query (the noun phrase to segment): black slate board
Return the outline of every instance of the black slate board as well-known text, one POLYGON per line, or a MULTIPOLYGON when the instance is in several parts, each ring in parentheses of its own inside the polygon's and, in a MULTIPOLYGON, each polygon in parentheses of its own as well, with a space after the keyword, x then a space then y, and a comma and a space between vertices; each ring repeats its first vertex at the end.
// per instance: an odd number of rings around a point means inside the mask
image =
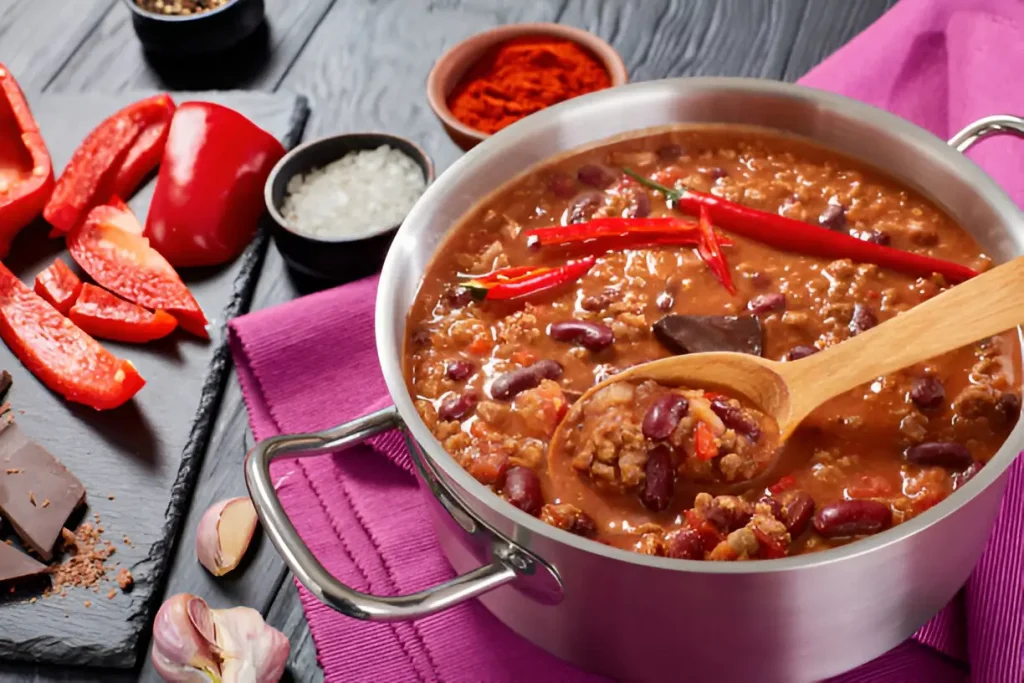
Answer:
MULTIPOLYGON (((225 267, 183 270, 183 277, 211 321, 211 342, 204 342, 179 331, 163 341, 141 346, 103 342, 113 353, 132 360, 148 383, 132 402, 116 410, 101 412, 68 403, 49 391, 24 368, 5 346, 0 345, 0 367, 10 370, 15 382, 9 397, 23 431, 49 449, 83 482, 89 492, 87 518, 98 515, 105 534, 118 548, 110 560, 130 569, 136 582, 131 593, 106 597, 115 582, 104 583, 98 593, 85 589, 69 590, 66 597, 50 596, 30 603, 31 592, 0 600, 0 659, 127 668, 136 664, 140 634, 148 626, 159 600, 173 546, 205 449, 230 362, 224 321, 247 310, 266 247, 266 230, 239 259, 225 267)), ((43 133, 56 170, 62 168, 77 145, 98 122, 121 107, 152 92, 109 95, 29 94, 30 104, 43 133)), ((178 103, 191 99, 212 100, 236 109, 292 147, 299 141, 309 113, 306 99, 294 95, 236 92, 173 95, 178 103)), ((6 264, 28 283, 59 254, 72 263, 60 240, 47 240, 48 227, 41 219, 18 235, 6 264)), ((129 201, 141 220, 145 217, 154 184, 152 180, 129 201)))

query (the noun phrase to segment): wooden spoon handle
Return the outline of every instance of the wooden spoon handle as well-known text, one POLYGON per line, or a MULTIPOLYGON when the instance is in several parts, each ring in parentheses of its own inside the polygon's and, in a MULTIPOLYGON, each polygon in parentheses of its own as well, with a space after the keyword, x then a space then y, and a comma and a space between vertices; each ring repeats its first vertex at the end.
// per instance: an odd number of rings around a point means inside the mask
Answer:
POLYGON ((1024 255, 962 283, 874 328, 819 353, 798 361, 779 365, 778 370, 790 386, 800 388, 791 397, 790 421, 799 421, 823 402, 868 381, 1024 324, 1024 255))

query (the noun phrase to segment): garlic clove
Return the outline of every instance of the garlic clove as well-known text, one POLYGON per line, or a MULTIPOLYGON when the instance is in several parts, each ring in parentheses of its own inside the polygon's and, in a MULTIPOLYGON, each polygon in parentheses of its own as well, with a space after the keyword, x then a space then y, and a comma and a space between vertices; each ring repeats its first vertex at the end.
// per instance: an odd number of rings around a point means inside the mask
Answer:
MULTIPOLYGON (((196 618, 192 615, 210 611, 205 602, 195 596, 183 593, 172 596, 161 607, 154 621, 151 659, 158 674, 166 681, 188 683, 222 683, 220 667, 213 653, 213 641, 207 636, 214 631, 205 627, 203 631, 196 628, 196 618)), ((212 622, 208 617, 198 616, 204 626, 212 622)))
POLYGON ((266 624, 258 611, 245 607, 212 611, 217 637, 217 653, 221 660, 222 683, 276 683, 282 675, 290 652, 290 643, 283 633, 266 624))
POLYGON ((239 497, 219 501, 210 507, 204 514, 197 528, 196 541, 196 549, 197 557, 201 564, 215 576, 222 576, 237 567, 249 546, 259 520, 254 507, 249 497, 239 497))

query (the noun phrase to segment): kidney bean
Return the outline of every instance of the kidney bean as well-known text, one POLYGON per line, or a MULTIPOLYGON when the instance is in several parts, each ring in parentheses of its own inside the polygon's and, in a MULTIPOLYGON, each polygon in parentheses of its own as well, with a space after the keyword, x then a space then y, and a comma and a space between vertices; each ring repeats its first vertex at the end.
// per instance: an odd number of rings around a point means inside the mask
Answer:
POLYGON ((679 159, 683 154, 684 151, 680 144, 669 143, 658 148, 657 154, 660 159, 664 161, 673 161, 679 159))
POLYGON ((446 374, 448 378, 457 381, 461 381, 469 377, 475 371, 475 365, 469 361, 461 360, 457 360, 448 362, 446 369, 446 374))
POLYGON ((863 304, 857 303, 854 308, 849 325, 851 336, 856 336, 856 335, 874 327, 878 324, 877 317, 873 311, 863 304))
POLYGON ((925 466, 938 466, 956 470, 965 469, 973 463, 973 459, 968 449, 961 444, 953 442, 926 442, 907 448, 904 453, 905 458, 912 463, 925 466))
POLYGON ((574 534, 588 538, 594 538, 597 534, 597 526, 594 520, 585 512, 579 511, 573 518, 569 526, 566 530, 574 534))
POLYGON ((641 190, 636 190, 633 195, 631 204, 624 213, 624 217, 631 218, 644 218, 650 215, 651 205, 650 199, 647 193, 641 190))
POLYGON ((650 406, 644 416, 642 423, 642 433, 646 438, 658 440, 665 440, 673 433, 682 417, 687 414, 689 405, 687 399, 679 394, 667 393, 657 398, 650 406))
POLYGON ((658 309, 664 312, 670 311, 674 306, 675 301, 673 295, 664 291, 659 293, 656 299, 656 305, 658 309))
POLYGON ((568 173, 558 172, 551 175, 548 182, 548 189, 557 197, 563 199, 570 199, 576 194, 577 190, 576 179, 571 176, 568 173))
POLYGON ((586 222, 597 209, 603 201, 603 195, 595 191, 586 191, 576 196, 568 207, 568 223, 573 224, 586 222))
POLYGON ((803 345, 799 345, 793 348, 785 355, 785 360, 789 361, 793 361, 801 359, 819 352, 819 349, 813 346, 803 345))
POLYGON ((547 359, 536 362, 529 366, 519 368, 503 374, 496 378, 490 386, 491 397, 500 400, 510 399, 522 392, 536 387, 545 379, 557 379, 562 376, 563 368, 557 361, 547 359))
POLYGON ((614 334, 612 329, 605 325, 588 321, 574 320, 569 320, 552 323, 549 327, 548 332, 551 337, 557 341, 577 343, 592 351, 600 351, 614 343, 614 334))
POLYGON ((507 499, 511 504, 530 515, 537 516, 544 503, 540 480, 537 474, 530 467, 514 466, 507 471, 504 488, 504 492, 507 499))
POLYGON ((813 498, 805 492, 800 490, 787 492, 783 495, 781 515, 778 519, 784 523, 791 537, 795 538, 803 533, 808 527, 814 514, 815 506, 813 498))
POLYGON ((589 163, 581 166, 577 172, 577 179, 583 184, 600 189, 606 188, 615 182, 619 175, 609 168, 599 164, 589 163))
POLYGON ((960 472, 955 472, 952 476, 952 490, 956 491, 976 475, 983 468, 983 463, 975 461, 967 468, 960 472))
POLYGON ((745 526, 752 516, 751 506, 738 496, 723 495, 714 497, 705 514, 707 519, 723 531, 730 532, 745 526))
POLYGON ((779 293, 769 293, 756 296, 748 301, 747 307, 752 313, 756 315, 773 311, 785 309, 786 305, 785 295, 779 293))
POLYGON ((477 402, 478 398, 476 391, 470 389, 458 396, 451 397, 443 400, 437 413, 438 417, 441 421, 446 421, 461 420, 473 410, 477 402))
POLYGON ((669 447, 664 444, 660 444, 649 452, 645 470, 645 480, 640 495, 641 502, 649 509, 655 511, 661 511, 667 509, 670 505, 674 496, 675 480, 675 472, 669 447))
POLYGON ((777 520, 782 521, 783 510, 782 505, 779 500, 771 496, 763 495, 757 502, 760 504, 764 504, 770 508, 772 516, 777 520))
POLYGON ((1016 423, 1020 416, 1021 408, 1021 400, 1016 394, 1007 392, 1001 395, 996 404, 997 411, 1002 420, 1002 425, 999 426, 1016 423))
POLYGON ((739 433, 747 436, 751 441, 755 442, 759 440, 761 433, 760 425, 753 419, 747 415, 739 408, 730 404, 726 399, 718 397, 712 400, 711 409, 722 421, 728 427, 739 433))
POLYGON ((469 304, 472 300, 472 292, 468 289, 464 287, 454 287, 447 290, 446 294, 446 298, 453 307, 461 307, 469 304))
POLYGON ((925 409, 936 408, 941 405, 945 397, 944 387, 943 384, 939 379, 932 376, 925 376, 913 380, 909 393, 911 400, 920 408, 925 409))
POLYGON ((411 334, 410 340, 414 346, 421 347, 430 347, 432 344, 432 336, 429 330, 423 327, 417 327, 411 334))
POLYGON ((846 225, 846 207, 839 204, 829 204, 825 211, 821 213, 818 220, 819 224, 831 230, 839 231, 844 229, 846 225))
POLYGON ((666 556, 675 559, 702 560, 704 556, 703 544, 699 532, 689 528, 683 528, 671 534, 666 538, 665 551, 666 556))
POLYGON ((720 179, 728 176, 728 172, 724 169, 720 167, 713 167, 708 170, 709 176, 714 180, 720 179))
POLYGON ((821 535, 827 538, 874 534, 890 527, 892 523, 892 512, 888 505, 874 500, 844 500, 820 507, 813 518, 814 528, 821 535))

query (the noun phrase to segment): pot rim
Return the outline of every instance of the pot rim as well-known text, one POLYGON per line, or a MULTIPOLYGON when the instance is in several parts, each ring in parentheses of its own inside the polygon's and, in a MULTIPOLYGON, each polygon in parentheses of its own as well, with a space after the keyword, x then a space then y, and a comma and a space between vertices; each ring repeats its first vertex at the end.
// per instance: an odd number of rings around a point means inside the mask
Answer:
POLYGON ((418 415, 402 369, 403 348, 396 348, 393 309, 399 282, 408 277, 399 256, 405 243, 415 248, 417 233, 457 177, 471 173, 572 111, 599 107, 619 98, 641 99, 683 93, 731 92, 796 99, 897 134, 925 156, 941 162, 966 180, 1007 223, 1024 223, 1024 215, 1004 191, 977 165, 938 137, 908 121, 886 111, 846 97, 799 85, 751 78, 705 77, 668 79, 632 84, 590 94, 547 108, 487 138, 441 174, 415 204, 399 230, 382 269, 376 298, 375 325, 378 357, 388 390, 403 421, 434 467, 491 510, 533 533, 597 556, 631 564, 686 573, 715 574, 757 574, 806 570, 852 559, 899 542, 938 523, 969 502, 1002 477, 1018 455, 1018 445, 1024 440, 1024 420, 1020 420, 988 464, 960 489, 923 514, 869 538, 825 551, 778 559, 741 562, 709 562, 655 557, 607 546, 558 529, 520 511, 471 476, 447 452, 418 415))

